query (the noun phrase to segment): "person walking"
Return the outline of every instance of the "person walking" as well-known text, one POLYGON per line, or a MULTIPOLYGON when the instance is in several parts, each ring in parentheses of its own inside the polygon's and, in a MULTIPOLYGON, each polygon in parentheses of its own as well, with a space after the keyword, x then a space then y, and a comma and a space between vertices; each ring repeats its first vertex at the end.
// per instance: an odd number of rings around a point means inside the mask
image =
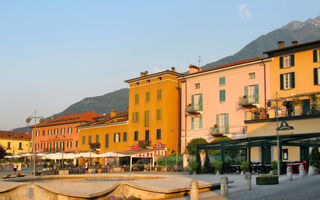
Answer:
POLYGON ((20 161, 18 164, 17 170, 18 172, 18 176, 22 174, 21 173, 22 165, 20 161))
POLYGON ((16 175, 17 173, 17 163, 15 161, 13 164, 13 170, 16 175))

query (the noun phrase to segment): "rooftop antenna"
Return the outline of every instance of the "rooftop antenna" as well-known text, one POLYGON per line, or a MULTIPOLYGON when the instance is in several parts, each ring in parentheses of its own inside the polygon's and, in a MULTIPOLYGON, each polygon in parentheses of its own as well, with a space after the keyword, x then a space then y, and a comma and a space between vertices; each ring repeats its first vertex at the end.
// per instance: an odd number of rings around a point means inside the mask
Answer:
POLYGON ((198 59, 198 67, 200 67, 201 60, 201 56, 199 56, 198 59))

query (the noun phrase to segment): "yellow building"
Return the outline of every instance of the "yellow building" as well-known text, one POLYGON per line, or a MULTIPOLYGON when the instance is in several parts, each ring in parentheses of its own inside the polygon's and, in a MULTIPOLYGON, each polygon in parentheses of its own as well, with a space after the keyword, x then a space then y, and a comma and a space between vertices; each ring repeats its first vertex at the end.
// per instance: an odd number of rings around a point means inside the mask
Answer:
POLYGON ((179 151, 179 143, 180 123, 179 119, 180 107, 180 84, 177 78, 182 75, 173 69, 153 74, 148 74, 148 72, 142 72, 139 77, 124 81, 129 84, 129 109, 128 140, 132 142, 136 145, 143 143, 148 147, 151 147, 155 145, 161 146, 165 146, 168 153, 171 153, 179 151))
POLYGON ((140 147, 144 147, 148 149, 165 149, 169 153, 177 152, 179 148, 179 142, 180 124, 179 120, 180 106, 180 84, 177 78, 181 75, 173 69, 148 75, 148 72, 142 72, 140 77, 134 78, 124 82, 129 83, 129 108, 128 112, 117 113, 113 111, 109 114, 99 118, 94 121, 78 127, 79 133, 79 151, 88 151, 94 149, 101 153, 110 152, 122 152, 140 147))
POLYGON ((29 134, 18 132, 0 131, 0 145, 6 150, 6 154, 11 155, 16 155, 24 153, 27 153, 31 151, 31 134, 29 134))
MULTIPOLYGON (((272 60, 270 67, 270 90, 271 98, 267 109, 269 115, 269 119, 261 120, 250 120, 246 121, 247 131, 248 138, 263 137, 267 141, 269 137, 276 136, 277 132, 276 111, 278 107, 278 114, 279 120, 278 127, 285 121, 295 129, 291 130, 279 131, 280 139, 280 159, 283 161, 309 161, 310 148, 313 146, 320 146, 314 138, 320 137, 320 108, 319 104, 320 84, 319 76, 320 70, 320 56, 319 52, 320 46, 320 40, 299 44, 294 40, 290 46, 285 47, 285 43, 282 41, 278 42, 278 48, 270 51, 265 52, 272 60), (278 99, 278 106, 276 104, 278 99)), ((275 141, 271 142, 267 142, 262 146, 256 146, 251 148, 251 161, 268 162, 271 160, 278 160, 277 156, 278 154, 277 147, 275 141)))
POLYGON ((100 153, 103 153, 111 151, 121 152, 129 148, 132 143, 128 141, 128 137, 127 133, 128 127, 128 112, 123 112, 117 113, 113 110, 108 114, 104 116, 97 118, 97 120, 78 127, 79 133, 79 151, 85 151, 94 150, 100 153))

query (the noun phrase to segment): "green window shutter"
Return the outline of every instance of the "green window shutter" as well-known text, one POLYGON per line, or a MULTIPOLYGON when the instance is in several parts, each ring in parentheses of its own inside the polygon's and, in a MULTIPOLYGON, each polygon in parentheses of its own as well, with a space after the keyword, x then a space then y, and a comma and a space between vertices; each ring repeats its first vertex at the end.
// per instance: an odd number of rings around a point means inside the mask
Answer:
POLYGON ((313 62, 318 62, 318 50, 316 49, 317 50, 313 50, 313 62))
POLYGON ((248 95, 248 86, 246 86, 244 87, 245 95, 247 98, 245 99, 245 103, 248 103, 249 96, 248 95))
POLYGON ((229 133, 229 122, 228 113, 226 113, 225 116, 225 133, 229 133))
POLYGON ((194 110, 194 95, 192 95, 192 110, 194 110))
POLYGON ((295 88, 295 72, 291 72, 291 88, 295 88))
POLYGON ((254 85, 254 86, 255 98, 254 96, 255 100, 255 103, 259 103, 259 85, 257 84, 258 85, 254 85))
POLYGON ((318 85, 319 84, 318 79, 318 68, 314 68, 313 72, 314 70, 314 85, 318 85))
POLYGON ((280 57, 280 68, 283 68, 283 57, 280 57))
POLYGON ((282 74, 280 74, 280 90, 283 90, 284 88, 284 75, 282 74))
POLYGON ((202 111, 203 107, 202 94, 199 94, 199 110, 202 111))
POLYGON ((295 64, 295 59, 294 54, 290 56, 290 66, 294 66, 295 64))
POLYGON ((199 128, 202 129, 202 116, 200 116, 199 119, 199 128))
POLYGON ((192 116, 191 121, 191 129, 194 129, 194 118, 192 116))
POLYGON ((219 114, 216 114, 216 123, 217 127, 216 132, 219 133, 219 114))
POLYGON ((225 90, 220 90, 220 102, 226 101, 225 100, 225 90))
POLYGON ((247 112, 246 110, 244 113, 244 117, 246 121, 248 119, 247 112))

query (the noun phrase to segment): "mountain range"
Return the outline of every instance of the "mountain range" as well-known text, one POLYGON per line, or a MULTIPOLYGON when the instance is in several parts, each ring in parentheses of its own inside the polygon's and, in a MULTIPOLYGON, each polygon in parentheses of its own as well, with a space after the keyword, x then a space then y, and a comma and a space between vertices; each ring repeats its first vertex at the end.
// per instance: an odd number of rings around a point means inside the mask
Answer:
MULTIPOLYGON (((303 22, 297 21, 293 21, 282 27, 259 37, 245 46, 239 51, 233 55, 225 57, 214 62, 209 63, 201 67, 202 69, 206 69, 242 60, 259 57, 265 57, 262 52, 277 48, 277 41, 285 41, 287 45, 293 41, 297 41, 300 43, 320 39, 320 16, 313 19, 309 19, 303 22)), ((119 112, 127 110, 128 106, 128 94, 129 92, 127 88, 124 88, 119 90, 99 96, 93 97, 88 97, 74 104, 73 104, 63 111, 53 116, 57 117, 65 115, 93 111, 101 114, 105 113, 109 113, 112 108, 119 112)), ((17 131, 27 132, 26 126, 12 130, 17 131)), ((50 117, 46 119, 52 118, 50 117)))

